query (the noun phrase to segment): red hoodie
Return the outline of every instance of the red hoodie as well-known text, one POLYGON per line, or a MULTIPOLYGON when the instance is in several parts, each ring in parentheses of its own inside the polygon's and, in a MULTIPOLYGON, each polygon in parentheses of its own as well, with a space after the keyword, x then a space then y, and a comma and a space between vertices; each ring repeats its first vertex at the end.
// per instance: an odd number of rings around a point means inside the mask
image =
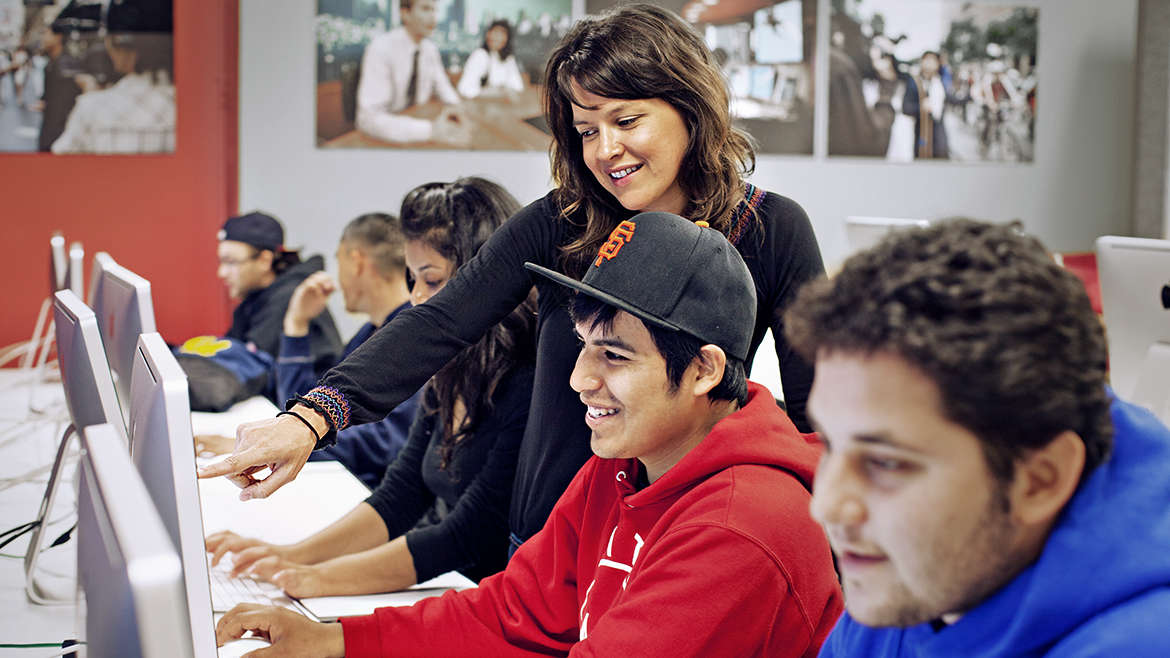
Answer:
POLYGON ((518 549, 505 571, 482 581, 478 588, 427 600, 409 608, 382 608, 367 616, 342 619, 347 656, 509 656, 513 655, 642 656, 814 656, 842 611, 842 600, 824 531, 808 516, 809 490, 820 447, 798 432, 764 388, 749 382, 749 401, 743 408, 718 422, 704 440, 656 481, 639 491, 633 486, 640 466, 636 460, 593 458, 585 464, 558 501, 543 529, 518 549))

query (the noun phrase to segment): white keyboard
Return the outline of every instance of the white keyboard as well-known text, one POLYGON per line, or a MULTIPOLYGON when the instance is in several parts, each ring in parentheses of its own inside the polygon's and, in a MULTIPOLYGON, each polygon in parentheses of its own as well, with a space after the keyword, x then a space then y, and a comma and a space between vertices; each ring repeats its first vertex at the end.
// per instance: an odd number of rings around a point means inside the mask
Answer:
POLYGON ((218 565, 213 567, 208 559, 208 569, 212 602, 212 609, 214 613, 226 612, 239 603, 255 603, 282 607, 301 612, 301 608, 278 587, 270 583, 245 576, 231 577, 231 558, 224 558, 218 565))

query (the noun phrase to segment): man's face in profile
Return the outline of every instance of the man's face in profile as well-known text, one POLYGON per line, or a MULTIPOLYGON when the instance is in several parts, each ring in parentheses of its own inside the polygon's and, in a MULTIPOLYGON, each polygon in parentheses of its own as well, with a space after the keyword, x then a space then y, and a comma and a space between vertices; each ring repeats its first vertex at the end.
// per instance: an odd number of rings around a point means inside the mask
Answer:
POLYGON ((586 406, 585 422, 591 429, 590 447, 595 454, 605 459, 636 458, 641 460, 653 478, 659 475, 677 460, 680 453, 685 454, 695 426, 696 409, 707 409, 705 393, 702 405, 695 405, 693 396, 672 386, 666 368, 666 362, 642 320, 624 311, 618 311, 609 330, 586 321, 574 325, 582 346, 569 382, 586 406))
POLYGON ((257 250, 249 244, 232 240, 224 240, 219 242, 217 249, 218 262, 217 275, 226 284, 230 296, 237 299, 242 298, 252 291, 265 287, 265 282, 271 272, 271 252, 257 250))
POLYGON ((435 0, 414 0, 411 9, 403 8, 400 13, 402 25, 413 39, 417 42, 429 36, 434 30, 437 24, 437 9, 435 0))
POLYGON ((1010 580, 1029 561, 1020 530, 1011 516, 1008 485, 997 480, 989 470, 978 436, 944 416, 939 387, 925 374, 900 357, 886 353, 866 355, 836 353, 818 354, 809 409, 826 448, 816 474, 811 513, 825 528, 839 562, 848 613, 868 626, 909 626, 940 618, 952 621, 1010 580))

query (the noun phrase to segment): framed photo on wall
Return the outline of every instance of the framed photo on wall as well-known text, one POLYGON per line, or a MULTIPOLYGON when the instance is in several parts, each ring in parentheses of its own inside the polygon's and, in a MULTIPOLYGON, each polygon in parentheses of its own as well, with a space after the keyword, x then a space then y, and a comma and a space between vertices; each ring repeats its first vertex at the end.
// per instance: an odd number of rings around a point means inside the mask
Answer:
POLYGON ((173 0, 0 0, 0 152, 49 152, 57 154, 143 154, 173 153, 175 149, 175 91, 173 69, 173 0))
MULTIPOLYGON (((727 78, 731 97, 731 111, 735 124, 749 133, 757 143, 759 153, 811 155, 813 151, 814 104, 813 79, 816 46, 817 0, 798 0, 734 2, 714 2, 699 0, 668 0, 652 3, 676 12, 701 33, 727 78)), ((618 4, 610 0, 586 0, 586 12, 593 15, 618 4)))
POLYGON ((387 148, 545 151, 551 141, 541 110, 544 65, 547 54, 569 28, 574 18, 574 0, 319 0, 316 21, 316 144, 322 148, 387 148))
POLYGON ((943 0, 833 0, 830 22, 828 155, 833 156, 869 156, 889 161, 948 160, 962 162, 1031 163, 1034 156, 1037 75, 1036 56, 1038 9, 1030 6, 997 5, 943 0))

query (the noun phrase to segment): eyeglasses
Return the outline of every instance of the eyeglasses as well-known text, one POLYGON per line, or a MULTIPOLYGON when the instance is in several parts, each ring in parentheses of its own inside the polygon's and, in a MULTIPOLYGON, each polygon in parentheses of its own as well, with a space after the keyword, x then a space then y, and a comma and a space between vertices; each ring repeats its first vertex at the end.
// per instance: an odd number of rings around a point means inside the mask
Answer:
POLYGON ((239 267, 250 261, 254 260, 259 256, 259 252, 249 257, 243 259, 233 258, 219 258, 219 266, 234 268, 239 267))

